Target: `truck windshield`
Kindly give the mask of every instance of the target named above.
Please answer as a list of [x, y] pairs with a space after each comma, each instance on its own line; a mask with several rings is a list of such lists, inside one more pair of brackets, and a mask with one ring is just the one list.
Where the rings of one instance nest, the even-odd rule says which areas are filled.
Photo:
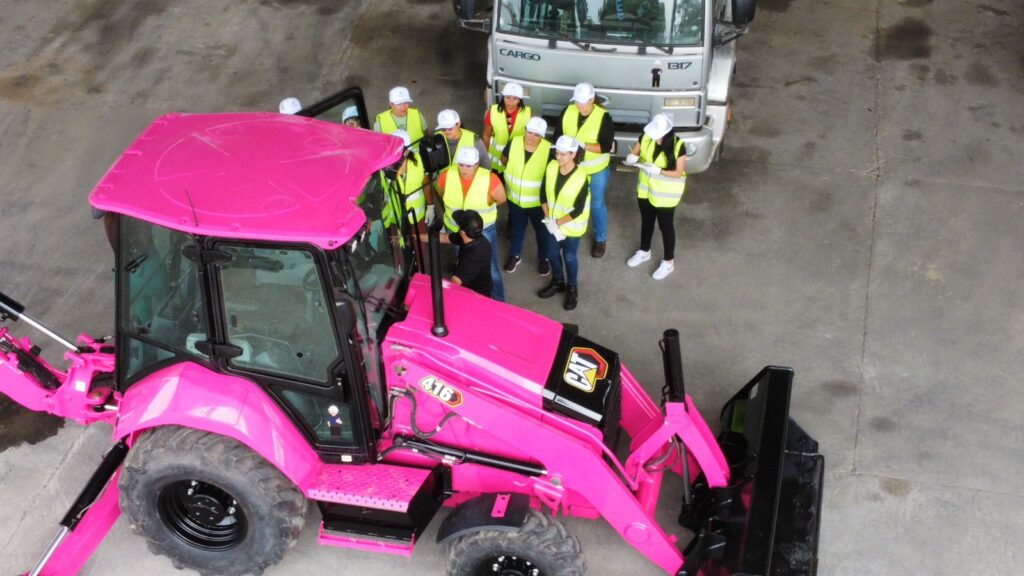
[[703, 0], [499, 0], [497, 30], [500, 32], [579, 42], [600, 42], [620, 44], [637, 44], [663, 46], [699, 46], [703, 40]]

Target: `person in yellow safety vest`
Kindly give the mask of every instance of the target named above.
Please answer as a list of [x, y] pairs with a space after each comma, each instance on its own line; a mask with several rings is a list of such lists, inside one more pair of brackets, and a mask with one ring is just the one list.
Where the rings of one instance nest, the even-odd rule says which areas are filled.
[[646, 125], [640, 138], [633, 146], [626, 160], [626, 165], [636, 165], [640, 170], [637, 187], [638, 204], [641, 217], [641, 238], [640, 249], [627, 260], [627, 266], [634, 268], [651, 259], [651, 245], [656, 219], [661, 232], [664, 246], [664, 257], [652, 276], [655, 280], [665, 279], [674, 269], [674, 254], [675, 244], [674, 213], [684, 194], [686, 181], [685, 166], [685, 144], [675, 136], [671, 119], [663, 114], [658, 114]]
[[513, 273], [520, 264], [523, 245], [525, 239], [527, 222], [531, 224], [535, 233], [538, 252], [538, 274], [545, 276], [550, 275], [550, 264], [547, 259], [548, 255], [547, 240], [549, 236], [542, 221], [544, 216], [541, 206], [542, 185], [548, 162], [552, 160], [551, 143], [544, 138], [547, 127], [546, 121], [540, 117], [533, 117], [527, 122], [525, 135], [512, 137], [501, 153], [505, 169], [504, 177], [509, 203], [509, 229], [511, 240], [511, 253], [504, 266], [504, 272]]
[[595, 103], [596, 95], [594, 87], [588, 83], [580, 83], [575, 86], [571, 102], [563, 111], [553, 136], [556, 139], [563, 134], [572, 136], [585, 147], [585, 154], [580, 166], [588, 173], [593, 213], [593, 245], [591, 251], [591, 257], [600, 258], [605, 254], [607, 235], [607, 210], [605, 202], [605, 195], [610, 177], [610, 153], [614, 145], [615, 130], [612, 118], [604, 108]]
[[405, 130], [414, 144], [418, 142], [426, 134], [427, 126], [423, 114], [417, 109], [410, 106], [413, 101], [407, 88], [400, 85], [389, 90], [389, 109], [378, 114], [375, 119], [373, 130], [387, 134], [391, 134], [400, 129]]
[[[549, 298], [560, 292], [566, 292], [563, 309], [574, 310], [578, 304], [578, 250], [581, 239], [587, 229], [591, 211], [591, 198], [586, 171], [578, 164], [584, 156], [584, 147], [571, 136], [561, 135], [555, 143], [555, 158], [547, 166], [544, 181], [544, 194], [541, 207], [545, 216], [544, 223], [550, 235], [548, 242], [548, 256], [552, 270], [552, 282], [537, 293], [540, 298]], [[565, 268], [565, 276], [563, 276], [563, 257]]]
[[[458, 149], [455, 157], [454, 165], [443, 171], [438, 181], [438, 189], [442, 195], [444, 210], [443, 223], [450, 233], [459, 233], [459, 226], [453, 217], [456, 210], [473, 210], [479, 214], [483, 222], [483, 234], [494, 248], [497, 244], [496, 222], [498, 206], [506, 201], [506, 194], [499, 178], [491, 171], [481, 166], [481, 154], [474, 146]], [[497, 260], [497, 251], [492, 249], [491, 256], [492, 298], [499, 301], [504, 301], [504, 288]]]
[[480, 165], [484, 168], [490, 170], [491, 162], [483, 143], [475, 133], [462, 127], [460, 116], [454, 109], [444, 109], [437, 115], [437, 133], [444, 136], [450, 160], [453, 162], [459, 150], [466, 148], [474, 148], [478, 151], [480, 158]]
[[492, 170], [501, 174], [504, 170], [501, 154], [511, 138], [524, 135], [526, 131], [526, 126], [532, 115], [530, 107], [524, 105], [524, 91], [521, 85], [514, 83], [507, 83], [501, 93], [502, 103], [491, 105], [485, 115], [482, 140], [488, 146], [488, 150], [492, 164]]
[[[417, 231], [421, 233], [426, 231], [426, 222], [434, 219], [434, 208], [432, 188], [429, 176], [425, 171], [423, 162], [419, 154], [412, 147], [411, 137], [403, 130], [397, 130], [391, 135], [401, 138], [406, 149], [405, 155], [397, 172], [396, 184], [403, 198], [405, 212], [412, 211], [409, 217], [409, 222], [417, 226]], [[401, 205], [391, 209], [390, 203], [385, 208], [384, 220], [387, 227], [392, 210], [397, 212], [402, 210]]]
[[297, 98], [289, 97], [282, 100], [279, 105], [279, 112], [282, 114], [294, 115], [302, 109], [302, 104]]

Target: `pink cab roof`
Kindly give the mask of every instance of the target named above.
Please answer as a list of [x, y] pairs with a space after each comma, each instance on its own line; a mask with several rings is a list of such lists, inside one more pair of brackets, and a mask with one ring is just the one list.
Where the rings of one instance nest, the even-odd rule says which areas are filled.
[[90, 194], [90, 203], [96, 208], [122, 214], [184, 232], [221, 237], [294, 242], [309, 242], [330, 250], [347, 241], [364, 225], [365, 216], [355, 203], [369, 178], [377, 171], [401, 159], [402, 143], [398, 138], [303, 117], [271, 113], [234, 113], [230, 114], [169, 114], [156, 119], [122, 154]]

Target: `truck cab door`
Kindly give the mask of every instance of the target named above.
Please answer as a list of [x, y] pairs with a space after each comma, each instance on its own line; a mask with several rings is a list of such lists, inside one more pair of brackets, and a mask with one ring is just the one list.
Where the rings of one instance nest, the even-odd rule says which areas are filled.
[[362, 90], [358, 87], [349, 87], [327, 97], [299, 111], [297, 115], [359, 128], [372, 129]]

